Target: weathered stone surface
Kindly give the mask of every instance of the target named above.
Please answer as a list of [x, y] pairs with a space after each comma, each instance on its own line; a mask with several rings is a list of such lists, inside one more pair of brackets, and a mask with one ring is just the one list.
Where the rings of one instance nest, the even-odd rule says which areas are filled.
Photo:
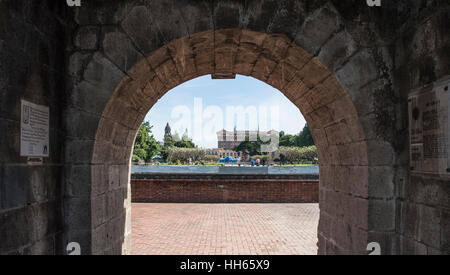
[[419, 217], [418, 221], [419, 231], [418, 240], [423, 243], [427, 245], [438, 249], [441, 248], [441, 222], [442, 224], [441, 210], [432, 207], [426, 206], [421, 206], [419, 210]]
[[370, 215], [368, 218], [368, 229], [375, 231], [395, 231], [395, 202], [392, 200], [375, 200], [373, 199], [369, 201], [369, 211]]
[[119, 70], [112, 62], [107, 59], [100, 53], [96, 52], [93, 56], [91, 60], [84, 71], [84, 79], [96, 87], [97, 89], [105, 91], [105, 93], [109, 92], [111, 94], [115, 89], [120, 82], [125, 76], [124, 72]]
[[104, 28], [104, 38], [102, 44], [104, 53], [109, 60], [115, 64], [118, 68], [124, 72], [126, 72], [140, 61], [144, 57], [135, 47], [126, 35], [114, 28]]
[[332, 71], [334, 71], [340, 68], [357, 50], [357, 44], [348, 32], [342, 31], [332, 36], [322, 47], [319, 53], [317, 58], [328, 68]]
[[[375, 62], [368, 51], [369, 50], [364, 50], [359, 52], [350, 58], [349, 62], [336, 72], [336, 77], [344, 87], [349, 94], [357, 93], [361, 87], [378, 78], [378, 71]], [[360, 70], [356, 68], [365, 68]]]
[[98, 47], [98, 39], [99, 33], [100, 31], [98, 27], [92, 26], [85, 26], [79, 28], [74, 41], [75, 46], [81, 50], [96, 50]]
[[[79, 241], [85, 253], [122, 253], [128, 251], [129, 237], [128, 165], [135, 133], [147, 110], [170, 88], [196, 76], [213, 73], [215, 69], [254, 76], [280, 89], [303, 113], [316, 139], [324, 178], [321, 200], [322, 217], [332, 217], [319, 236], [319, 253], [364, 253], [367, 239], [382, 242], [386, 253], [448, 253], [448, 209], [450, 194], [448, 179], [410, 176], [408, 171], [407, 98], [410, 91], [450, 74], [449, 47], [450, 33], [446, 23], [449, 17], [448, 2], [425, 5], [401, 1], [393, 2], [373, 14], [364, 2], [326, 1], [217, 1], [213, 3], [206, 1], [90, 1], [75, 9], [68, 8], [63, 1], [53, 4], [49, 1], [32, 2], [5, 0], [0, 2], [0, 80], [0, 179], [1, 214], [0, 254], [64, 253], [66, 242]], [[20, 107], [21, 98], [51, 107], [51, 155], [41, 168], [25, 166], [26, 158], [19, 157]], [[103, 203], [93, 204], [90, 195], [106, 196], [114, 211], [107, 221], [102, 217]], [[109, 191], [110, 176], [117, 176], [113, 191]], [[336, 225], [334, 239], [330, 227]], [[60, 225], [63, 216], [65, 224], [64, 231]], [[350, 224], [352, 215], [358, 225]], [[369, 237], [365, 229], [373, 229]]]
[[162, 36], [158, 29], [156, 24], [152, 22], [152, 17], [149, 10], [147, 6], [134, 6], [122, 22], [121, 25], [127, 34], [137, 46], [141, 53], [148, 54], [162, 46], [163, 46], [162, 40]]
[[450, 211], [443, 210], [441, 214], [441, 245], [439, 249], [442, 254], [448, 255], [450, 252]]
[[1, 186], [2, 190], [1, 194], [2, 196], [2, 201], [1, 208], [4, 209], [23, 207], [27, 205], [28, 199], [28, 194], [30, 190], [30, 172], [26, 167], [20, 166], [4, 166], [2, 170], [2, 182]]
[[381, 166], [377, 167], [369, 167], [369, 179], [371, 183], [368, 190], [371, 197], [379, 198], [390, 199], [394, 198], [394, 189], [393, 168], [389, 166]]
[[322, 45], [326, 42], [331, 35], [338, 29], [340, 25], [340, 21], [339, 16], [337, 12], [332, 5], [327, 5], [319, 9], [307, 18], [305, 20], [302, 26], [300, 31], [297, 33], [295, 42], [306, 50], [313, 55], [317, 53]]

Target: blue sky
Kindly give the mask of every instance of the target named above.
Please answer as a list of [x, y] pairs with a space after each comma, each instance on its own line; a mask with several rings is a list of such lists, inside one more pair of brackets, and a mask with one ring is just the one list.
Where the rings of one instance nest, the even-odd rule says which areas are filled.
[[[233, 80], [212, 80], [210, 74], [186, 82], [169, 91], [154, 105], [145, 118], [153, 127], [153, 134], [157, 140], [163, 141], [164, 129], [167, 122], [172, 126], [172, 133], [178, 132], [180, 136], [188, 129], [189, 136], [193, 138], [194, 143], [205, 148], [217, 148], [217, 139], [212, 133], [223, 128], [231, 130], [237, 125], [238, 130], [248, 130], [243, 128], [249, 128], [256, 131], [259, 123], [260, 130], [282, 130], [290, 134], [298, 134], [306, 123], [298, 108], [294, 105], [278, 90], [254, 78], [239, 75]], [[244, 127], [236, 118], [232, 121], [228, 115], [230, 108], [237, 108], [240, 106], [250, 111], [254, 116], [251, 120], [247, 115]]]

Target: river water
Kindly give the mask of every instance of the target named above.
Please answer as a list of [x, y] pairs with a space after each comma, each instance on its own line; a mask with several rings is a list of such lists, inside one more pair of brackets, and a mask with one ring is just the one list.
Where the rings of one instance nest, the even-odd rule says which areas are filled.
[[141, 166], [133, 165], [131, 169], [132, 174], [139, 173], [176, 174], [224, 174], [272, 174], [289, 175], [293, 174], [306, 175], [319, 175], [319, 166], [289, 167], [275, 167], [271, 166], [267, 167], [252, 167], [244, 166], [246, 167], [228, 166]]

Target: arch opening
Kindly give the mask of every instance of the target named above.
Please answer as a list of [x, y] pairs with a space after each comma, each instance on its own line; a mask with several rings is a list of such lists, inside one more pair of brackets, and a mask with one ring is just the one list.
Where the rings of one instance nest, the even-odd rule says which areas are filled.
[[[102, 114], [96, 133], [91, 164], [91, 190], [101, 189], [105, 181], [117, 186], [92, 198], [92, 238], [102, 240], [92, 247], [92, 253], [104, 253], [105, 249], [112, 249], [110, 243], [115, 244], [116, 252], [128, 253], [129, 244], [131, 196], [129, 184], [131, 151], [136, 133], [147, 112], [159, 98], [172, 88], [186, 81], [202, 75], [215, 74], [239, 74], [253, 77], [266, 83], [281, 91], [287, 98], [301, 110], [310, 128], [318, 149], [320, 164], [320, 194], [319, 253], [364, 253], [367, 244], [368, 212], [368, 158], [365, 134], [359, 122], [358, 115], [352, 101], [334, 73], [329, 70], [316, 58], [294, 43], [284, 35], [260, 33], [241, 29], [226, 29], [199, 33], [173, 41], [153, 52], [130, 69], [115, 90]], [[103, 203], [108, 200], [108, 210], [114, 214], [104, 217], [104, 208], [96, 206], [96, 201]], [[97, 236], [105, 233], [104, 227], [117, 229], [106, 238]]]

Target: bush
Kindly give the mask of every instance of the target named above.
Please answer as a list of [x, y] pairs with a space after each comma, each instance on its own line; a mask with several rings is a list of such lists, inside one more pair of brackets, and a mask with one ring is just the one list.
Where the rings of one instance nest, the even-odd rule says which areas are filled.
[[279, 150], [280, 156], [280, 160], [283, 162], [296, 162], [313, 161], [317, 160], [317, 150], [316, 146], [308, 146], [306, 147], [280, 147]]
[[203, 160], [205, 156], [205, 152], [203, 149], [195, 148], [186, 148], [170, 147], [168, 151], [168, 161], [174, 163], [179, 163], [183, 162], [188, 163], [190, 158], [191, 160], [192, 161], [199, 161]]

